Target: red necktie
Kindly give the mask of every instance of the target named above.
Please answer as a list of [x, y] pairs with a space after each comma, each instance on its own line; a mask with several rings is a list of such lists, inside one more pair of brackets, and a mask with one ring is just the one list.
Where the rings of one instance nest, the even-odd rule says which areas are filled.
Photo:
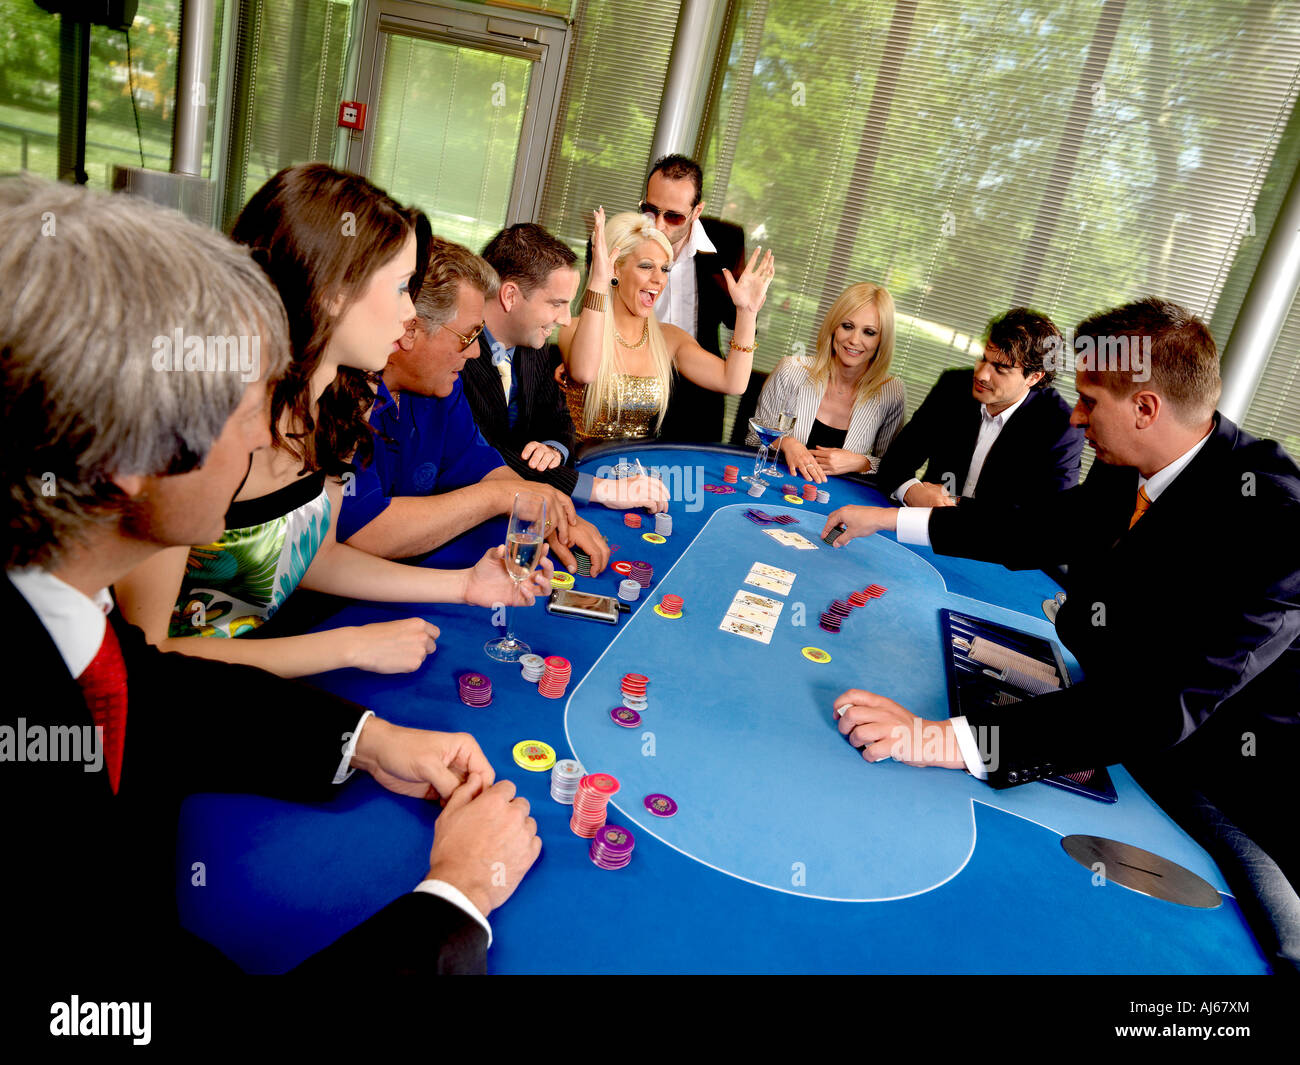
[[115, 795], [118, 791], [123, 755], [127, 710], [126, 667], [112, 624], [106, 621], [104, 637], [97, 654], [78, 679], [94, 724], [102, 729], [102, 744], [112, 790]]

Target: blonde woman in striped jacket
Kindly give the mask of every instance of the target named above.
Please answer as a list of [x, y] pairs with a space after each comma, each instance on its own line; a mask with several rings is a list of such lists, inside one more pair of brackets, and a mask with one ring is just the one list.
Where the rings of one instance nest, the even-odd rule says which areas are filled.
[[[864, 282], [852, 285], [839, 296], [820, 327], [815, 355], [783, 357], [769, 376], [759, 399], [756, 417], [762, 424], [775, 425], [781, 411], [796, 414], [795, 430], [782, 443], [782, 454], [792, 474], [820, 484], [830, 475], [871, 472], [901, 429], [906, 415], [903, 381], [889, 374], [894, 339], [894, 302], [882, 286]], [[751, 432], [747, 442], [757, 446], [757, 436]]]

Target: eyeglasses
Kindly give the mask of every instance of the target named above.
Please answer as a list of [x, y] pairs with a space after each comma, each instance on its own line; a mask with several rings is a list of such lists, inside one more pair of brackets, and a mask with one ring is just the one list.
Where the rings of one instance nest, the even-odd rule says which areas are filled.
[[460, 352], [463, 352], [478, 339], [485, 326], [485, 322], [480, 322], [467, 337], [443, 323], [442, 327], [453, 333], [461, 342]]
[[681, 226], [687, 221], [688, 216], [676, 211], [662, 209], [647, 201], [642, 201], [639, 207], [641, 213], [651, 215], [657, 218], [661, 215], [670, 226]]

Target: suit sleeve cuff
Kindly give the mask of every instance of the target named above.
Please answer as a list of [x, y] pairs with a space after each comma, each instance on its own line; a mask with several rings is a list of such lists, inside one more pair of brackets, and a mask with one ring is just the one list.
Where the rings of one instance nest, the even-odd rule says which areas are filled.
[[895, 490], [892, 496], [901, 506], [907, 506], [904, 497], [911, 487], [921, 483], [918, 478], [913, 477], [902, 484]]
[[904, 507], [898, 510], [896, 536], [899, 543], [917, 546], [931, 547], [928, 528], [932, 507]]
[[356, 726], [349, 735], [343, 750], [343, 756], [333, 779], [334, 784], [342, 784], [356, 771], [350, 764], [354, 754], [362, 729], [369, 718], [373, 716], [373, 711], [368, 710], [363, 713]]
[[492, 943], [492, 930], [486, 919], [459, 889], [444, 881], [436, 879], [427, 879], [418, 884], [413, 891], [427, 893], [442, 898], [461, 909], [481, 925], [488, 935], [488, 948]]
[[976, 778], [982, 780], [987, 780], [988, 774], [969, 724], [964, 716], [959, 716], [949, 719], [957, 742], [959, 751], [968, 771]]
[[592, 474], [583, 472], [577, 474], [577, 483], [572, 493], [572, 498], [576, 504], [587, 504], [591, 502], [591, 496], [594, 488], [595, 478]]
[[553, 448], [562, 454], [562, 463], [568, 464], [569, 456], [569, 449], [557, 440], [545, 440], [540, 442]]

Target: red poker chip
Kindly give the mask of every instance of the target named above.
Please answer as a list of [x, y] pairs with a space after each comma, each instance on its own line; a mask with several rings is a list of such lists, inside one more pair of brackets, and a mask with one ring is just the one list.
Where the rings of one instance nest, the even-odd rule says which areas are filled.
[[630, 564], [625, 561], [618, 561], [611, 564], [611, 569], [623, 576], [630, 576], [632, 569]]

